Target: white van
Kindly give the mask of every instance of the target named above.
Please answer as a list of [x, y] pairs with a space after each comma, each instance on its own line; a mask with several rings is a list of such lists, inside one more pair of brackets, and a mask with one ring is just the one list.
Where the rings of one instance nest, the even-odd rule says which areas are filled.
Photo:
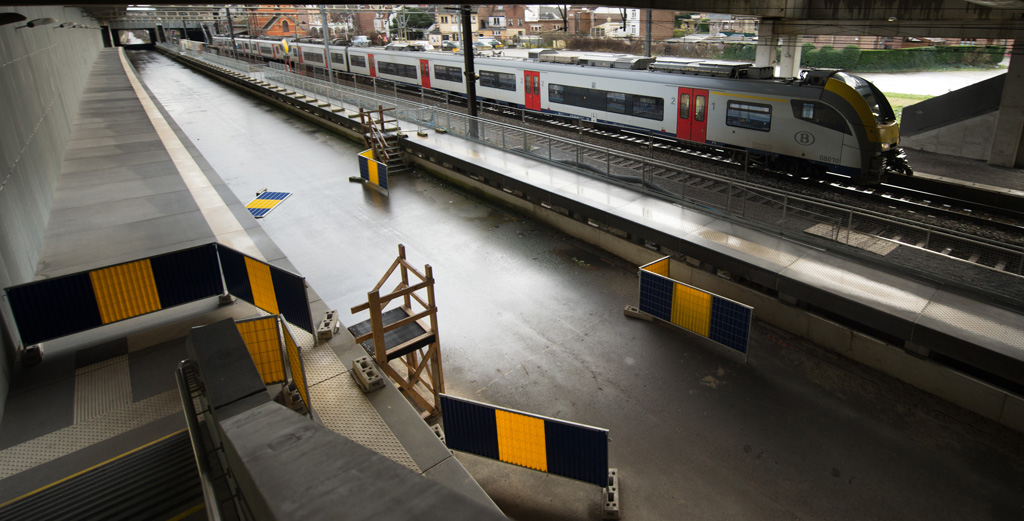
[[352, 38], [351, 42], [352, 46], [359, 47], [370, 47], [370, 41], [368, 37], [363, 35], [359, 35]]

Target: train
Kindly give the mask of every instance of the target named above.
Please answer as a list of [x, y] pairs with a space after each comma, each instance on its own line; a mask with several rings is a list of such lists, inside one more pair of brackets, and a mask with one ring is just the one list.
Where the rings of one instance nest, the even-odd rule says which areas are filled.
[[[847, 72], [831, 69], [808, 69], [798, 78], [775, 78], [772, 68], [745, 63], [679, 58], [650, 58], [625, 55], [569, 54], [539, 50], [528, 59], [483, 56], [475, 58], [477, 98], [533, 111], [583, 119], [595, 125], [619, 127], [678, 141], [686, 146], [715, 148], [744, 156], [765, 167], [803, 177], [835, 172], [863, 185], [876, 185], [890, 175], [914, 174], [901, 147], [895, 114], [884, 94], [868, 81]], [[360, 75], [423, 88], [466, 95], [463, 55], [430, 51], [430, 46], [397, 45], [381, 48], [325, 45], [319, 42], [248, 39], [235, 39], [238, 54], [287, 64], [298, 72], [323, 72], [328, 61], [335, 73]], [[211, 47], [223, 53], [231, 53], [231, 38], [214, 36]]]

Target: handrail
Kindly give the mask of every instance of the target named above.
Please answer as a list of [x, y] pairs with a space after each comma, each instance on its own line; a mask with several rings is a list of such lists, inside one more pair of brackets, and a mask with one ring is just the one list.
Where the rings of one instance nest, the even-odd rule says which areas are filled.
[[207, 514], [207, 518], [211, 521], [221, 521], [222, 517], [216, 497], [216, 493], [210, 478], [211, 471], [207, 459], [200, 453], [203, 445], [200, 435], [200, 429], [196, 417], [196, 413], [184, 372], [184, 365], [191, 363], [187, 360], [181, 360], [178, 365], [175, 375], [194, 456], [199, 472], [199, 476]]

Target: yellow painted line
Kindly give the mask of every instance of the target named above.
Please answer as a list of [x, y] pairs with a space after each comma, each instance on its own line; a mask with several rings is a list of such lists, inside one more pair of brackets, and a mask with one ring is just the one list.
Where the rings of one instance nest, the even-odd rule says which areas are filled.
[[711, 92], [712, 95], [723, 96], [730, 98], [742, 98], [759, 100], [783, 103], [788, 100], [783, 99], [741, 94], [720, 92]]
[[181, 513], [169, 519], [168, 521], [180, 521], [189, 517], [201, 511], [205, 510], [205, 503], [200, 503]]
[[179, 434], [188, 429], [181, 429], [177, 431], [162, 437], [124, 453], [92, 466], [28, 493], [0, 504], [0, 508], [2, 508], [53, 487], [81, 475], [141, 450]]
[[175, 166], [196, 202], [205, 219], [219, 242], [254, 257], [265, 260], [255, 243], [241, 225], [164, 118], [135, 75], [129, 64], [122, 46], [118, 48], [119, 56], [127, 76], [137, 96]]

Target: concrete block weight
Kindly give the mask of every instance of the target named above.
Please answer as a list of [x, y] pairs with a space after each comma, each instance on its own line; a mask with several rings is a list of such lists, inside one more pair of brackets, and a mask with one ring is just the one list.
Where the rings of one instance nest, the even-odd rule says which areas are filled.
[[381, 373], [376, 368], [368, 356], [363, 356], [353, 360], [351, 375], [364, 393], [368, 393], [378, 389], [383, 388], [384, 384]]

